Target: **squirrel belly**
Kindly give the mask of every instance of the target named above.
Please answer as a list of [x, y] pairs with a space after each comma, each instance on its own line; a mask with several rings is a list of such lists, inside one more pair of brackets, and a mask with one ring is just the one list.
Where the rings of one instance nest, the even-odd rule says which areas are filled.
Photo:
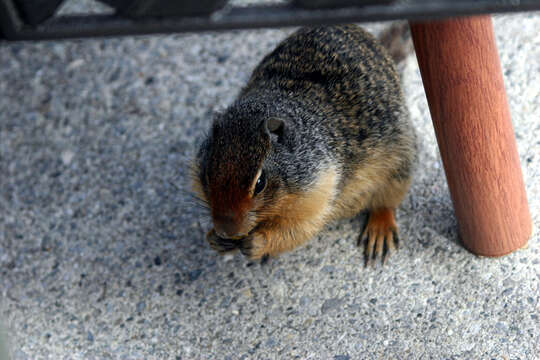
[[388, 53], [373, 36], [354, 24], [300, 29], [284, 40], [260, 62], [235, 102], [215, 118], [207, 138], [202, 144], [195, 160], [194, 185], [197, 195], [210, 209], [214, 227], [207, 235], [207, 240], [219, 253], [238, 249], [251, 258], [258, 258], [291, 250], [317, 234], [330, 222], [340, 218], [353, 216], [366, 209], [372, 215], [359, 239], [366, 244], [366, 260], [396, 248], [397, 230], [393, 213], [408, 191], [416, 156], [416, 136], [408, 116], [394, 63]]

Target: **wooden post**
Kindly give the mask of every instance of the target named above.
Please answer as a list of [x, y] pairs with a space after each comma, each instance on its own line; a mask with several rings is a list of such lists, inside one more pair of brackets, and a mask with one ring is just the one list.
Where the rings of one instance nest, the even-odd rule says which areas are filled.
[[511, 121], [504, 86], [490, 15], [410, 24], [412, 36], [441, 155], [445, 170], [463, 245], [475, 254], [487, 256], [502, 256], [526, 245], [532, 231], [531, 220]]

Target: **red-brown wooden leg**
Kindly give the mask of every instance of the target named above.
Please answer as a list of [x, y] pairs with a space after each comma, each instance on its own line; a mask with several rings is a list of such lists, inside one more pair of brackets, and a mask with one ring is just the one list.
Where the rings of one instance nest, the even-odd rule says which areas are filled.
[[504, 87], [503, 79], [490, 16], [477, 16], [421, 23], [411, 23], [411, 30], [420, 69], [459, 227], [460, 235], [464, 246], [475, 254], [487, 256], [502, 256], [524, 246], [532, 232], [531, 220], [517, 150]]

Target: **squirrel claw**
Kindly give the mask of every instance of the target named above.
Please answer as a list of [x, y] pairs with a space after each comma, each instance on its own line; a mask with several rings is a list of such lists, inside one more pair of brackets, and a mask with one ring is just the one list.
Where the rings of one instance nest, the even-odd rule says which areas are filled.
[[398, 248], [399, 240], [397, 229], [391, 209], [381, 209], [383, 210], [372, 211], [361, 235], [358, 240], [358, 246], [365, 243], [364, 258], [364, 263], [365, 267], [370, 266], [375, 267], [377, 258], [381, 258], [382, 266], [386, 263], [389, 256]]
[[270, 258], [268, 254], [265, 254], [261, 259], [261, 263], [260, 261], [261, 266], [265, 265], [269, 263]]

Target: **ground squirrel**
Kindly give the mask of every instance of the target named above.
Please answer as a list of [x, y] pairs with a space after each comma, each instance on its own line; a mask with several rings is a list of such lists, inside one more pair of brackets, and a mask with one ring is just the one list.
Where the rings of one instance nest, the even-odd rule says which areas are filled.
[[365, 244], [366, 263], [395, 249], [398, 241], [394, 212], [409, 188], [412, 168], [416, 157], [416, 138], [405, 105], [395, 64], [385, 48], [371, 35], [355, 24], [300, 29], [288, 37], [260, 62], [234, 103], [217, 116], [195, 159], [193, 186], [197, 196], [209, 207], [214, 227], [206, 235], [211, 247], [222, 253], [238, 249], [251, 259], [272, 256], [299, 246], [322, 230], [326, 224], [340, 218], [353, 216], [363, 211], [369, 211], [369, 218], [358, 240], [358, 244]]

